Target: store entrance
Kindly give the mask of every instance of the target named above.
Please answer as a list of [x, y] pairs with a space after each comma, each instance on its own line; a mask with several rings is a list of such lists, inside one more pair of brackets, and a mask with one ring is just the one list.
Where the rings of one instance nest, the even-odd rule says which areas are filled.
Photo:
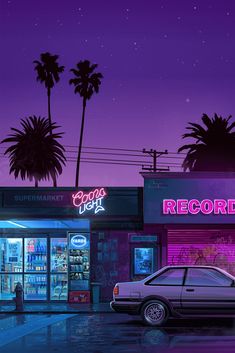
[[34, 237], [11, 238], [9, 237], [0, 239], [1, 283], [1, 291], [0, 296], [1, 300], [11, 300], [15, 287], [18, 281], [23, 284], [24, 290], [24, 300], [28, 301], [67, 300], [68, 294], [67, 256], [67, 238], [43, 236], [34, 234]]
[[[88, 229], [89, 222], [84, 220], [75, 221], [71, 220], [64, 220], [63, 222], [58, 220], [39, 220], [35, 221], [9, 221], [11, 226], [12, 230], [6, 229], [2, 232], [0, 240], [0, 301], [10, 301], [15, 295], [14, 290], [17, 283], [19, 282], [23, 285], [24, 291], [24, 300], [32, 302], [51, 301], [67, 301], [69, 296], [68, 261], [68, 240], [67, 235], [69, 231], [75, 231], [80, 232]], [[35, 229], [27, 229], [30, 224]], [[2, 224], [0, 220], [0, 230]], [[21, 229], [16, 228], [17, 226]]]

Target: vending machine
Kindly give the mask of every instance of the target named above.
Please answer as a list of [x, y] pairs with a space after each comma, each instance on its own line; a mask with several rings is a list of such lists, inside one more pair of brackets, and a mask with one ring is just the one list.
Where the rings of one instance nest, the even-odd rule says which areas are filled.
[[90, 233], [70, 232], [68, 235], [68, 247], [69, 251], [68, 258], [68, 265], [69, 287], [69, 303], [90, 303]]

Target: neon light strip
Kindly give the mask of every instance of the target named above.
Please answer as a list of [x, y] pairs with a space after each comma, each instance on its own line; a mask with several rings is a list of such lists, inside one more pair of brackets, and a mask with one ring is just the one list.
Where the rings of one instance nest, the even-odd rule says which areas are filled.
[[21, 228], [27, 228], [27, 227], [12, 221], [6, 221], [9, 223], [13, 225], [17, 226]]

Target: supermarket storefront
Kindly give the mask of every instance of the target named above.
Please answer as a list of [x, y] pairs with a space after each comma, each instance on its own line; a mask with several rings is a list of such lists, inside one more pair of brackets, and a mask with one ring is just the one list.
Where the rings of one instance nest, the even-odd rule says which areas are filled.
[[195, 173], [161, 173], [155, 174], [143, 173], [145, 181], [144, 188], [144, 227], [156, 233], [160, 232], [162, 236], [162, 265], [175, 265], [186, 264], [211, 265], [218, 266], [235, 275], [235, 173]]
[[91, 296], [92, 282], [98, 282], [101, 288], [101, 300], [109, 299], [114, 283], [120, 280], [129, 280], [131, 271], [129, 248], [129, 234], [135, 233], [143, 229], [142, 200], [142, 188], [84, 188], [77, 190], [73, 188], [42, 188], [38, 189], [30, 188], [0, 188], [0, 301], [12, 300], [15, 285], [18, 281], [24, 285], [24, 300], [29, 301], [50, 301], [91, 302]]

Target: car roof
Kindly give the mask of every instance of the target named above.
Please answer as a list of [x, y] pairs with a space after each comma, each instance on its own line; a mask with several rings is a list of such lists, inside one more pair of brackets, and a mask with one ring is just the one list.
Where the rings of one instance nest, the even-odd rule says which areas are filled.
[[156, 272], [143, 279], [142, 281], [145, 282], [155, 277], [155, 276], [160, 274], [168, 269], [173, 269], [171, 268], [179, 269], [183, 269], [192, 268], [197, 269], [195, 268], [202, 269], [214, 269], [216, 270], [235, 281], [235, 277], [231, 274], [224, 270], [220, 268], [215, 266], [199, 265], [168, 265], [163, 267]]
[[183, 268], [181, 267], [186, 268], [210, 268], [222, 270], [222, 269], [219, 268], [219, 267], [207, 265], [166, 265], [168, 266], [164, 266], [164, 268]]
[[235, 279], [235, 278], [231, 273], [227, 272], [227, 271], [215, 266], [205, 265], [166, 265], [168, 266], [164, 266], [161, 270], [165, 270], [169, 268], [187, 268], [195, 268], [201, 269], [199, 268], [208, 269], [214, 269], [221, 272], [230, 277], [233, 279]]

